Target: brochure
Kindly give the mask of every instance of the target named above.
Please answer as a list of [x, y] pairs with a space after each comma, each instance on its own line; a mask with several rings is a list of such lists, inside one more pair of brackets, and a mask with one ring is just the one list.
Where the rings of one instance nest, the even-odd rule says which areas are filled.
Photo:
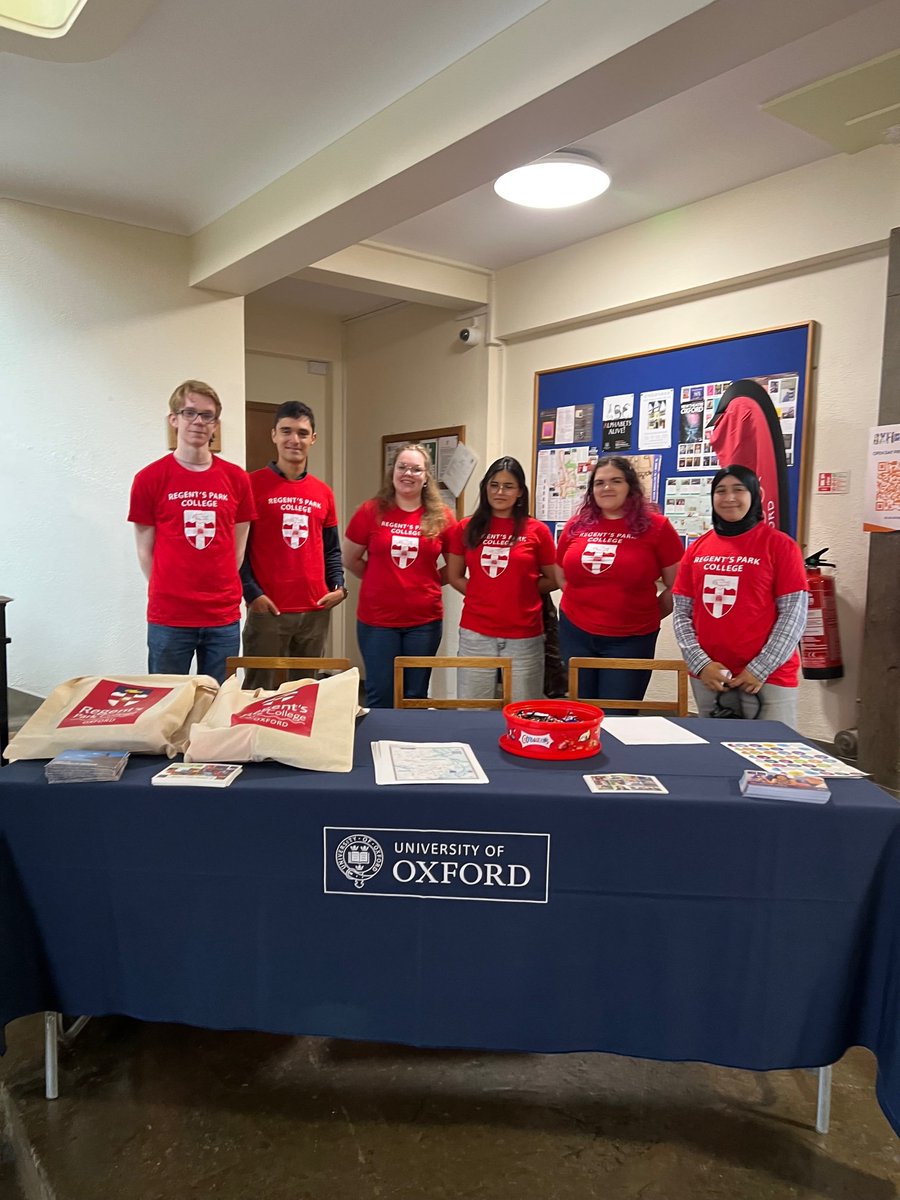
[[657, 777], [649, 775], [623, 774], [606, 773], [586, 775], [582, 776], [591, 791], [597, 793], [645, 793], [668, 794], [668, 790]]
[[740, 783], [741, 792], [746, 796], [816, 803], [826, 803], [832, 794], [823, 776], [797, 771], [771, 772], [755, 770], [748, 770], [743, 773]]
[[371, 746], [375, 771], [375, 784], [486, 784], [488, 779], [470, 746], [463, 743], [412, 743], [392, 741], [373, 741]]
[[229, 786], [242, 770], [242, 766], [222, 763], [172, 763], [152, 777], [151, 784], [162, 786], [187, 786], [223, 788]]
[[68, 749], [62, 752], [45, 765], [45, 775], [49, 783], [74, 782], [98, 782], [115, 781], [120, 778], [129, 757], [129, 752], [110, 750]]

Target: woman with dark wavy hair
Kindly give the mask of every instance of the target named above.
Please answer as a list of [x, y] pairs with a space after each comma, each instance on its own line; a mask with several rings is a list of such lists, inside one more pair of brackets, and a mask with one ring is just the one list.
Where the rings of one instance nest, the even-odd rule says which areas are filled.
[[[672, 588], [683, 551], [682, 541], [668, 520], [648, 505], [633, 465], [625, 456], [600, 457], [591, 474], [582, 506], [565, 526], [557, 548], [558, 577], [563, 593], [560, 608], [560, 639], [563, 658], [580, 657], [609, 658], [653, 658], [661, 620], [672, 611]], [[595, 670], [580, 672], [580, 695], [590, 698], [641, 700], [645, 695], [651, 672], [628, 670]]]
[[[528, 515], [529, 495], [523, 468], [517, 460], [504, 455], [490, 465], [479, 485], [479, 504], [472, 516], [463, 520], [451, 533], [447, 570], [447, 581], [465, 597], [460, 623], [459, 656], [500, 656], [512, 658], [512, 699], [539, 699], [543, 695], [544, 653], [542, 594], [555, 588], [555, 547], [547, 526]], [[495, 694], [495, 671], [461, 668], [457, 673], [459, 698], [490, 698]]]

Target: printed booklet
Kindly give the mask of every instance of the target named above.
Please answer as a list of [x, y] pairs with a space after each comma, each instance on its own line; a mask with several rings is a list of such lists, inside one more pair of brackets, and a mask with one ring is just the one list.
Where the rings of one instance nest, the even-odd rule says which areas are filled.
[[668, 790], [657, 777], [647, 775], [602, 773], [583, 775], [584, 779], [591, 791], [597, 793], [619, 793], [668, 794]]
[[172, 763], [152, 777], [151, 783], [155, 785], [168, 786], [190, 786], [223, 788], [229, 786], [242, 770], [242, 766], [222, 763]]
[[129, 757], [129, 751], [70, 749], [61, 752], [45, 765], [45, 775], [49, 783], [74, 782], [98, 782], [115, 781], [120, 778]]
[[805, 773], [801, 771], [784, 771], [780, 772], [755, 770], [747, 770], [742, 775], [740, 785], [743, 794], [753, 797], [794, 800], [803, 802], [824, 803], [829, 799], [831, 793], [823, 776]]

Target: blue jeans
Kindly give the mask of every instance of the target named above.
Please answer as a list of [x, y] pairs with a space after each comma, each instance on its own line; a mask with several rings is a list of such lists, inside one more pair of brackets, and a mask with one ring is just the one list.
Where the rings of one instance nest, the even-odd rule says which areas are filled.
[[[371, 708], [393, 708], [393, 674], [395, 657], [407, 655], [434, 656], [442, 638], [442, 619], [421, 625], [409, 627], [375, 627], [357, 620], [357, 638], [365, 666], [366, 705]], [[431, 671], [427, 669], [410, 669], [405, 672], [405, 695], [411, 698], [427, 698]]]
[[220, 683], [225, 681], [226, 657], [240, 655], [240, 621], [220, 627], [177, 627], [148, 623], [148, 670], [150, 674], [189, 674], [193, 658], [196, 652], [198, 674], [211, 676]]
[[[653, 658], [659, 630], [643, 635], [609, 636], [588, 633], [572, 623], [564, 613], [559, 612], [559, 627], [561, 656], [567, 667], [570, 657], [617, 658]], [[579, 694], [584, 698], [643, 700], [651, 675], [651, 671], [595, 669], [579, 671]], [[634, 710], [617, 710], [608, 708], [608, 715], [637, 715]]]

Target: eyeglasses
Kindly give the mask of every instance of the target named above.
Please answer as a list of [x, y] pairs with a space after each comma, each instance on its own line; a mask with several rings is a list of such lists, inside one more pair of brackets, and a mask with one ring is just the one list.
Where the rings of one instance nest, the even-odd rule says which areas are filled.
[[500, 483], [492, 481], [488, 485], [488, 489], [491, 491], [500, 492], [515, 491], [519, 490], [519, 485], [515, 483]]
[[398, 463], [396, 466], [397, 471], [401, 474], [406, 474], [416, 476], [421, 476], [426, 474], [425, 468]]
[[199, 419], [205, 425], [210, 425], [218, 421], [216, 414], [208, 412], [203, 412], [190, 408], [186, 408], [179, 411], [177, 415], [183, 417], [188, 423], [192, 423]]

